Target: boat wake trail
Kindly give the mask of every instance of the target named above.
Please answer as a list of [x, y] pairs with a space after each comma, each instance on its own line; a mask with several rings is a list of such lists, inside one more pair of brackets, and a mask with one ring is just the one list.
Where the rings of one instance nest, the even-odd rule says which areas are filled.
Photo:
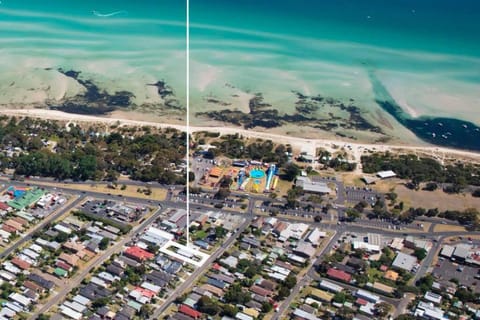
[[128, 15], [128, 12], [126, 10], [122, 10], [109, 13], [104, 14], [97, 11], [93, 10], [93, 15], [94, 15], [98, 17], [110, 17], [118, 15]]

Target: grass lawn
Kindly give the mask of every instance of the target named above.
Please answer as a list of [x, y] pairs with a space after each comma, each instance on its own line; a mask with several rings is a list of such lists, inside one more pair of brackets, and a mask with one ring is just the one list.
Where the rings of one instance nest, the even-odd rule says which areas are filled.
[[361, 176], [359, 176], [356, 174], [349, 172], [347, 173], [340, 173], [341, 180], [343, 181], [345, 185], [353, 185], [358, 187], [362, 187], [365, 186], [365, 185], [361, 179]]
[[193, 234], [193, 238], [196, 240], [200, 239], [201, 240], [205, 239], [207, 235], [206, 231], [204, 230], [199, 230], [197, 231]]
[[403, 200], [406, 206], [416, 207], [420, 207], [428, 209], [438, 208], [440, 211], [449, 210], [464, 210], [468, 208], [480, 208], [480, 198], [471, 197], [471, 194], [445, 194], [442, 190], [428, 191], [423, 191], [421, 190], [417, 191], [411, 190], [402, 185], [396, 185], [395, 191], [398, 195], [398, 202]]
[[285, 180], [281, 180], [279, 179], [277, 184], [275, 192], [277, 193], [279, 197], [284, 196], [286, 196], [287, 192], [292, 188], [292, 182], [287, 181]]
[[383, 272], [378, 270], [378, 269], [373, 268], [369, 268], [367, 272], [368, 277], [369, 281], [369, 282], [373, 282], [382, 278], [383, 276]]

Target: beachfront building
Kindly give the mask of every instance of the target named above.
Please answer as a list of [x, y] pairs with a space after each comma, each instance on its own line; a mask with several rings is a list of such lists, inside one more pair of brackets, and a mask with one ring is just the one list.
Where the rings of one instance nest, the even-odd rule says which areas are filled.
[[391, 170], [387, 170], [385, 171], [378, 171], [376, 175], [381, 179], [385, 179], [392, 178], [396, 176], [396, 173]]

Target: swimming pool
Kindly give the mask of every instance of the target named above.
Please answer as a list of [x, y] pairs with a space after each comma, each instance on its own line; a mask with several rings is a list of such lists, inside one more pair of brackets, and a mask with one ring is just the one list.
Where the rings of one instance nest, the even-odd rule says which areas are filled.
[[260, 179], [264, 177], [265, 177], [265, 172], [262, 170], [258, 169], [254, 169], [250, 171], [250, 177], [254, 179]]

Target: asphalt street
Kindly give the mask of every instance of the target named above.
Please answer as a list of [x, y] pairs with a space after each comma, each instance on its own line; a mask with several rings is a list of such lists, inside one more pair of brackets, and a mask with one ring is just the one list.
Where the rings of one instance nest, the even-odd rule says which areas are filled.
[[[31, 239], [35, 232], [42, 229], [45, 225], [61, 216], [78, 205], [88, 197], [136, 203], [151, 207], [155, 206], [159, 207], [154, 214], [139, 225], [126, 237], [118, 243], [108, 248], [107, 251], [95, 258], [91, 264], [67, 282], [65, 286], [56, 294], [29, 319], [31, 319], [51, 308], [55, 304], [73, 288], [79, 285], [82, 279], [95, 267], [101, 264], [114, 253], [120, 251], [124, 244], [128, 242], [135, 233], [153, 222], [161, 212], [161, 208], [186, 208], [186, 201], [172, 201], [170, 196], [166, 201], [155, 201], [133, 197], [120, 197], [99, 192], [83, 191], [66, 187], [57, 187], [56, 190], [74, 195], [77, 197], [66, 206], [56, 211], [31, 230], [21, 239], [7, 248], [1, 253], [0, 257], [4, 258]], [[325, 229], [333, 229], [335, 233], [317, 259], [311, 266], [306, 274], [292, 290], [292, 294], [279, 306], [279, 311], [274, 315], [274, 319], [279, 319], [285, 312], [299, 291], [309, 283], [312, 279], [316, 279], [315, 266], [322, 261], [324, 253], [330, 251], [344, 232], [369, 233], [377, 233], [386, 236], [397, 236], [402, 235], [402, 231], [387, 229], [386, 224], [380, 221], [365, 221], [361, 220], [357, 222], [334, 224], [310, 222], [311, 225]], [[209, 259], [202, 267], [194, 271], [191, 276], [174, 291], [160, 307], [155, 310], [152, 319], [157, 319], [176, 298], [191, 286], [206, 269], [210, 267], [211, 263], [231, 246], [240, 233], [246, 228], [255, 215], [254, 210], [255, 203], [260, 200], [273, 200], [261, 195], [250, 195], [248, 199], [248, 205], [246, 213], [233, 210], [223, 211], [235, 215], [241, 215], [247, 219], [235, 234], [230, 237]], [[427, 272], [443, 239], [452, 236], [480, 235], [480, 232], [456, 231], [436, 233], [432, 232], [435, 225], [440, 223], [445, 224], [445, 220], [436, 218], [429, 218], [425, 217], [425, 221], [432, 221], [432, 227], [426, 232], [422, 231], [411, 234], [420, 237], [424, 237], [434, 241], [434, 245], [420, 267], [413, 280], [417, 280]], [[16, 185], [25, 186], [31, 184], [51, 189], [51, 186], [41, 183], [46, 182], [52, 183], [51, 179], [35, 178], [25, 182], [15, 181]], [[305, 222], [305, 219], [294, 215], [281, 216], [282, 220], [294, 222]], [[208, 211], [215, 211], [211, 206], [195, 203], [195, 210]], [[128, 185], [145, 185], [145, 183], [124, 181]], [[403, 300], [396, 300], [396, 304], [403, 308]], [[236, 195], [244, 195], [240, 193], [232, 193]], [[90, 184], [93, 182], [86, 182], [82, 184]], [[451, 225], [458, 225], [456, 222]]]
[[68, 294], [72, 289], [80, 286], [81, 282], [89, 273], [92, 269], [99, 266], [104, 262], [109, 259], [111, 255], [122, 250], [125, 244], [131, 240], [132, 236], [136, 234], [138, 231], [142, 230], [154, 222], [162, 212], [162, 208], [158, 208], [151, 216], [142, 223], [131, 230], [130, 233], [121, 240], [108, 248], [102, 253], [93, 258], [93, 261], [90, 261], [85, 268], [81, 269], [80, 272], [70, 279], [66, 280], [65, 286], [58, 292], [50, 297], [47, 303], [30, 316], [29, 319], [34, 320], [41, 314], [46, 312]]
[[55, 220], [74, 208], [80, 204], [84, 200], [84, 196], [76, 197], [76, 199], [72, 199], [67, 206], [57, 209], [57, 211], [50, 215], [46, 218], [39, 224], [28, 231], [28, 233], [21, 238], [10, 246], [6, 248], [3, 252], [0, 253], [0, 259], [2, 259], [10, 254], [27, 242], [30, 241], [35, 233], [36, 232], [43, 229], [50, 222]]
[[197, 269], [190, 275], [186, 281], [176, 288], [162, 304], [160, 307], [155, 310], [150, 319], [156, 319], [167, 309], [169, 305], [175, 301], [175, 299], [194, 284], [194, 283], [205, 271], [211, 267], [212, 263], [222, 255], [234, 242], [241, 233], [248, 227], [251, 222], [251, 217], [247, 217], [245, 221], [238, 229], [235, 233], [222, 244], [220, 248], [215, 251], [201, 267]]

